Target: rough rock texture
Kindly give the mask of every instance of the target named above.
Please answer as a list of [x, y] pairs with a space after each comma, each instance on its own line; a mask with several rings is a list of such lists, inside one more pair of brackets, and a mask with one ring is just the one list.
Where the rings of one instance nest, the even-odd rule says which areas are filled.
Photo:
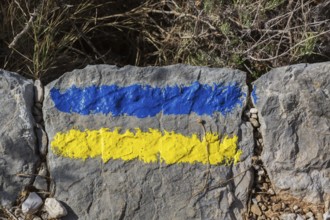
[[319, 204], [330, 199], [330, 112], [330, 63], [321, 63], [312, 65], [302, 64], [275, 69], [264, 75], [254, 83], [253, 100], [259, 113], [258, 114], [261, 125], [260, 129], [263, 136], [264, 146], [262, 154], [262, 159], [267, 170], [271, 181], [277, 194], [288, 197], [292, 196], [305, 201]]
[[[150, 128], [171, 131], [185, 135], [196, 133], [200, 138], [204, 133], [203, 126], [196, 121], [203, 119], [206, 132], [212, 131], [224, 135], [238, 135], [239, 147], [243, 152], [239, 164], [209, 166], [198, 163], [193, 164], [185, 163], [167, 165], [163, 163], [146, 163], [136, 160], [128, 161], [118, 160], [111, 160], [104, 164], [100, 158], [72, 159], [60, 156], [53, 151], [49, 143], [48, 158], [48, 164], [51, 177], [54, 182], [55, 198], [64, 203], [68, 211], [68, 215], [62, 219], [110, 219], [242, 219], [241, 214], [245, 209], [249, 190], [252, 180], [251, 171], [245, 172], [250, 166], [253, 149], [253, 138], [251, 125], [242, 121], [242, 113], [245, 107], [248, 91], [245, 81], [245, 74], [238, 71], [226, 69], [215, 69], [177, 65], [159, 68], [155, 67], [141, 68], [128, 66], [123, 68], [105, 65], [89, 66], [82, 70], [76, 70], [63, 76], [45, 87], [45, 96], [43, 111], [46, 130], [50, 144], [58, 132], [66, 132], [74, 128], [82, 131], [86, 129], [97, 130], [104, 127], [112, 130], [116, 127], [120, 127], [124, 130], [138, 128], [145, 132]], [[190, 85], [195, 81], [212, 86], [214, 83], [226, 85], [235, 82], [244, 94], [241, 98], [242, 104], [237, 106], [230, 112], [225, 115], [216, 112], [210, 116], [204, 115], [200, 116], [194, 113], [187, 115], [163, 115], [159, 113], [154, 117], [139, 118], [132, 116], [122, 116], [114, 117], [110, 114], [101, 113], [85, 115], [74, 113], [66, 113], [58, 110], [50, 94], [50, 90], [54, 88], [64, 92], [71, 87], [85, 88], [90, 86], [109, 85], [128, 86], [135, 83], [157, 87]], [[238, 175], [233, 181], [229, 179]], [[85, 99], [81, 100], [82, 105]]]
[[0, 104], [1, 108], [0, 113], [0, 204], [3, 206], [10, 206], [16, 199], [19, 193], [24, 186], [31, 184], [32, 178], [23, 178], [15, 176], [17, 173], [32, 174], [34, 173], [38, 159], [36, 152], [36, 140], [34, 132], [34, 120], [31, 111], [33, 104], [34, 95], [33, 88], [33, 84], [32, 80], [27, 80], [17, 74], [1, 70], [0, 71]]

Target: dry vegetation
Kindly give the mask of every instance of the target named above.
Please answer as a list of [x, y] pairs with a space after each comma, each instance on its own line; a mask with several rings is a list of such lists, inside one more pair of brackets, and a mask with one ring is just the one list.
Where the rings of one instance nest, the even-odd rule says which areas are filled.
[[91, 64], [105, 63], [122, 66], [128, 64], [142, 66], [182, 63], [215, 67], [231, 67], [241, 69], [249, 73], [253, 79], [271, 68], [301, 62], [318, 62], [330, 60], [330, 0], [190, 0], [186, 1], [178, 0], [113, 1], [97, 0], [68, 1], [56, 0], [4, 0], [0, 6], [0, 68], [17, 72], [32, 78], [41, 78], [44, 82], [48, 82], [64, 72]]

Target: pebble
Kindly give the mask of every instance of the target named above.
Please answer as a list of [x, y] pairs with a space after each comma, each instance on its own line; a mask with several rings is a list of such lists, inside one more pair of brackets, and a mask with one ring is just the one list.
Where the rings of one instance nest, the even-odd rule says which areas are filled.
[[273, 189], [270, 189], [266, 192], [270, 195], [275, 195], [275, 193]]
[[45, 163], [42, 163], [40, 167], [40, 169], [38, 173], [38, 177], [37, 175], [33, 184], [34, 187], [40, 190], [47, 191], [48, 189], [48, 184], [46, 179], [45, 176], [47, 176], [47, 168]]
[[305, 220], [304, 217], [298, 214], [296, 217], [296, 220]]
[[261, 170], [258, 170], [258, 175], [262, 175], [260, 176], [265, 175], [265, 171], [263, 169], [259, 169]]
[[325, 210], [329, 210], [330, 212], [330, 200], [326, 200], [324, 204], [325, 206]]
[[296, 214], [294, 213], [284, 213], [286, 214], [282, 214], [280, 217], [281, 220], [296, 220]]
[[44, 209], [48, 214], [49, 216], [47, 217], [51, 219], [53, 218], [55, 219], [63, 217], [67, 215], [67, 211], [63, 205], [57, 200], [54, 198], [47, 198], [44, 205]]
[[37, 212], [42, 204], [43, 204], [42, 200], [38, 195], [37, 193], [33, 192], [31, 192], [27, 198], [22, 204], [22, 212], [26, 214], [33, 214]]
[[272, 207], [272, 211], [276, 212], [280, 211], [282, 207], [280, 203], [276, 203], [278, 204], [274, 204]]
[[259, 170], [261, 167], [259, 165], [255, 164], [253, 164], [253, 166], [255, 170]]
[[329, 212], [324, 213], [323, 218], [325, 220], [330, 220], [330, 210], [327, 211]]
[[255, 108], [251, 108], [250, 111], [251, 114], [257, 114], [258, 112], [259, 111]]
[[35, 80], [34, 84], [35, 102], [39, 102], [41, 103], [43, 101], [44, 97], [44, 89], [42, 84], [40, 80]]
[[251, 113], [250, 118], [257, 119], [258, 119], [258, 115], [256, 114], [252, 114]]
[[293, 208], [294, 211], [298, 210], [300, 208], [296, 205], [294, 205]]
[[261, 216], [262, 215], [262, 211], [260, 209], [258, 205], [254, 204], [251, 206], [251, 212], [258, 216]]
[[315, 215], [311, 212], [307, 212], [305, 215], [307, 216], [305, 217], [313, 218], [314, 216]]
[[264, 205], [261, 205], [261, 209], [262, 211], [266, 211], [267, 209], [268, 208]]
[[[266, 192], [269, 188], [269, 187], [267, 183], [263, 183], [262, 186], [262, 187]], [[272, 195], [273, 195], [273, 194], [272, 193]]]
[[250, 118], [250, 121], [253, 127], [257, 128], [261, 126], [260, 125], [258, 121], [259, 120], [253, 119], [255, 118]]
[[314, 220], [314, 216], [313, 212], [308, 212], [305, 214], [307, 218], [313, 218]]
[[39, 123], [41, 123], [43, 121], [43, 117], [38, 115], [35, 115], [34, 117], [36, 122]]
[[35, 106], [33, 106], [32, 112], [34, 116], [42, 116], [42, 111], [38, 108]]
[[36, 107], [41, 110], [43, 105], [41, 104], [43, 103], [37, 102], [35, 103], [35, 107]]
[[46, 132], [43, 129], [42, 125], [40, 124], [36, 124], [35, 132], [37, 137], [38, 146], [39, 150], [39, 152], [42, 156], [46, 156], [47, 154], [48, 144], [48, 140]]
[[262, 200], [262, 199], [261, 195], [257, 195], [256, 198], [257, 202], [261, 202]]
[[316, 220], [329, 220], [330, 218], [326, 219], [322, 217], [324, 216], [320, 213], [317, 213], [316, 216]]

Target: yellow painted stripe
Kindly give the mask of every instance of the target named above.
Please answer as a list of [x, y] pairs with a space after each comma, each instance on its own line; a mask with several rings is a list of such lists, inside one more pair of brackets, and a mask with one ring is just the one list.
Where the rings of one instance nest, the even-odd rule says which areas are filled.
[[135, 132], [127, 130], [121, 134], [117, 128], [113, 132], [106, 128], [102, 128], [99, 130], [89, 130], [81, 131], [73, 129], [65, 133], [57, 133], [51, 144], [52, 150], [59, 155], [66, 157], [77, 159], [83, 159], [101, 156], [105, 164], [109, 159], [121, 159], [126, 161], [138, 159], [146, 163], [161, 161], [167, 164], [182, 163], [201, 163], [206, 164], [208, 163], [213, 165], [235, 163], [239, 161], [242, 151], [237, 149], [238, 136], [229, 137], [225, 136], [221, 141], [216, 133], [206, 133], [205, 137], [201, 141], [195, 133], [191, 136], [186, 136], [173, 132], [164, 131], [163, 133], [155, 129], [151, 129], [147, 132], [143, 132], [139, 129], [135, 129]]

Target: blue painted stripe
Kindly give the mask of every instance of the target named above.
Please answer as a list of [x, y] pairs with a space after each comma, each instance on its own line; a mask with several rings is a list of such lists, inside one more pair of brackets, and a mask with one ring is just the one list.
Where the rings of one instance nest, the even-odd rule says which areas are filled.
[[198, 82], [195, 82], [189, 86], [169, 86], [162, 88], [155, 88], [148, 85], [145, 86], [136, 84], [124, 87], [120, 87], [116, 85], [92, 86], [85, 88], [78, 88], [74, 86], [61, 93], [59, 89], [52, 88], [50, 92], [55, 105], [60, 111], [68, 113], [77, 113], [82, 115], [86, 115], [99, 113], [106, 114], [110, 113], [114, 116], [120, 116], [124, 115], [135, 116], [139, 118], [151, 117], [161, 112], [165, 115], [172, 115], [189, 114], [193, 112], [199, 115], [211, 115], [215, 112], [220, 112], [224, 115], [233, 110], [238, 105], [242, 106], [242, 96], [245, 96], [236, 82], [227, 86], [216, 84], [212, 85], [203, 85]]
[[256, 93], [256, 86], [255, 85], [253, 86], [252, 95], [251, 93], [253, 100], [254, 104], [258, 104], [257, 103], [259, 99], [259, 98]]

